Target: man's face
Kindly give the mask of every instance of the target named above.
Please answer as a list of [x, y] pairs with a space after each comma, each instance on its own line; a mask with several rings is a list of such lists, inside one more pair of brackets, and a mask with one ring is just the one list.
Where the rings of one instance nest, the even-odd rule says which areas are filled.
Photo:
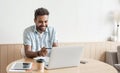
[[48, 15], [44, 15], [40, 16], [37, 16], [37, 17], [34, 21], [36, 25], [36, 29], [41, 32], [44, 32], [45, 31], [47, 26], [48, 26]]

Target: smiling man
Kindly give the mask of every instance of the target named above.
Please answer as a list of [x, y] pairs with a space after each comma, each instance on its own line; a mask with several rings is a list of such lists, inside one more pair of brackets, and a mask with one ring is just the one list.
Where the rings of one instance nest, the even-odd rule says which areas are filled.
[[33, 58], [39, 56], [47, 56], [48, 54], [49, 52], [50, 54], [50, 50], [52, 47], [56, 47], [58, 46], [58, 42], [57, 42], [55, 29], [52, 27], [48, 26], [49, 12], [47, 9], [43, 8], [39, 8], [35, 10], [34, 19], [35, 25], [33, 25], [25, 29], [23, 35], [23, 42], [25, 51], [25, 55], [30, 58]]

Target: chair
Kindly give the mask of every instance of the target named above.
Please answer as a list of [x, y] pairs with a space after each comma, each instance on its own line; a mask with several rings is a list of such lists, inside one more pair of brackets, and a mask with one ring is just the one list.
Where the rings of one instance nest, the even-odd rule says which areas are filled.
[[117, 46], [117, 50], [113, 51], [114, 50], [108, 51], [106, 53], [106, 63], [107, 63], [115, 67], [118, 71], [118, 73], [120, 73], [120, 46]]

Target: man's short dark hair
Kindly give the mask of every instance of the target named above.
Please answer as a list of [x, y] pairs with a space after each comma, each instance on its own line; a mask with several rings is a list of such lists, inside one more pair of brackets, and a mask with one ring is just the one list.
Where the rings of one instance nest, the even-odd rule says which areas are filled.
[[36, 16], [48, 15], [49, 15], [49, 11], [47, 9], [43, 8], [39, 8], [35, 10], [35, 14], [34, 15], [35, 19], [38, 17]]

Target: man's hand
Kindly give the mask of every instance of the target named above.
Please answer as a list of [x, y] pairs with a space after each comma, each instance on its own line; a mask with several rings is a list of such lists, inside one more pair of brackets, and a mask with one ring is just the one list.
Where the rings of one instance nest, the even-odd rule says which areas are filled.
[[48, 52], [47, 49], [47, 48], [44, 47], [40, 49], [42, 50], [39, 51], [39, 56], [46, 56]]

